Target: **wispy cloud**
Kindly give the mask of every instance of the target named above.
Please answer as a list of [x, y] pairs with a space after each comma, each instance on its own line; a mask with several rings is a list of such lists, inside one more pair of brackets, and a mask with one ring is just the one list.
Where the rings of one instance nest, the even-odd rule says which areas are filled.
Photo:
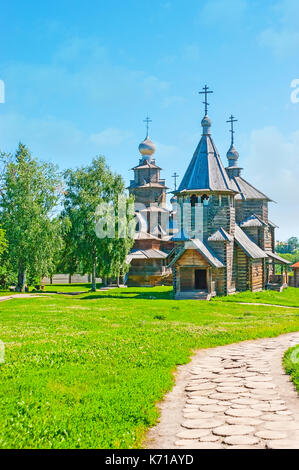
[[271, 204], [270, 211], [270, 218], [280, 226], [279, 233], [279, 238], [286, 238], [291, 235], [299, 236], [299, 224], [298, 211], [299, 189], [298, 181], [299, 167], [299, 130], [288, 135], [284, 135], [277, 127], [266, 127], [265, 128], [253, 131], [251, 134], [249, 144], [249, 152], [247, 156], [244, 160], [244, 177], [254, 184], [271, 198], [277, 202], [277, 204]]
[[258, 35], [258, 40], [261, 45], [269, 48], [278, 58], [283, 58], [298, 54], [299, 42], [299, 34], [298, 30], [299, 26], [299, 4], [297, 0], [279, 0], [271, 7], [271, 14], [276, 16], [278, 19], [276, 22], [277, 25], [274, 29], [273, 27], [267, 28]]
[[206, 0], [201, 8], [197, 17], [197, 21], [203, 24], [216, 25], [228, 29], [233, 25], [238, 28], [238, 23], [244, 18], [248, 4], [247, 5], [247, 0]]
[[92, 134], [90, 136], [90, 141], [94, 143], [99, 146], [117, 146], [126, 141], [132, 137], [132, 133], [118, 129], [114, 128], [108, 128], [98, 133]]

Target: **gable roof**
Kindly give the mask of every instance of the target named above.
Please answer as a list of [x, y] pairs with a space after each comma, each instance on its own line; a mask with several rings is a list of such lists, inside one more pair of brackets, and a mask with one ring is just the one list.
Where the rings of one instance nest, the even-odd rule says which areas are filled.
[[248, 217], [243, 221], [240, 223], [240, 227], [263, 227], [267, 226], [267, 223], [262, 220], [258, 215], [254, 214], [252, 214], [252, 215]]
[[[225, 191], [232, 191], [229, 177], [222, 163], [217, 149], [209, 132], [210, 123], [209, 119], [206, 115], [202, 122], [204, 131], [196, 150], [178, 189], [178, 192], [185, 190], [200, 190]], [[208, 121], [208, 126], [204, 127], [204, 126]]]
[[226, 266], [215, 254], [211, 248], [207, 244], [203, 242], [198, 239], [192, 239], [187, 241], [177, 255], [173, 258], [169, 264], [169, 268], [180, 258], [187, 249], [196, 249], [206, 260], [210, 264], [215, 268], [222, 268]]
[[271, 258], [272, 258], [277, 261], [281, 263], [282, 264], [287, 264], [285, 265], [291, 264], [291, 262], [281, 257], [275, 253], [274, 253], [271, 251], [266, 250], [267, 255]]
[[271, 227], [275, 228], [279, 228], [276, 224], [269, 220], [268, 221], [268, 225]]
[[290, 267], [292, 268], [298, 268], [299, 270], [299, 262], [297, 262]]
[[232, 241], [233, 239], [234, 238], [230, 235], [221, 227], [221, 228], [212, 234], [208, 239], [208, 241], [212, 242], [221, 241]]
[[268, 255], [250, 238], [248, 236], [238, 225], [235, 225], [235, 240], [238, 245], [247, 255], [248, 256], [253, 259], [268, 258]]
[[165, 259], [168, 255], [168, 254], [162, 251], [157, 249], [152, 249], [142, 250], [136, 249], [138, 250], [132, 250], [127, 257], [126, 262], [129, 263], [134, 259]]
[[143, 162], [136, 166], [131, 169], [134, 170], [138, 170], [151, 168], [152, 169], [157, 169], [161, 170], [162, 168], [158, 166], [154, 163], [152, 163], [146, 160], [143, 161]]
[[148, 239], [159, 240], [159, 241], [161, 240], [157, 237], [145, 231], [141, 231], [135, 233], [134, 238], [136, 240], [144, 240]]
[[271, 199], [252, 185], [247, 181], [240, 176], [233, 176], [230, 181], [232, 188], [240, 194], [235, 195], [237, 200], [244, 199], [242, 200], [250, 199], [254, 199], [271, 201]]

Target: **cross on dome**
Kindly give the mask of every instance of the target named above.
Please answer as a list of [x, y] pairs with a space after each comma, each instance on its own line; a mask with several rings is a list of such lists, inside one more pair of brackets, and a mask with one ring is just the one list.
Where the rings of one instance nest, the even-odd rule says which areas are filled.
[[204, 102], [202, 102], [205, 106], [205, 116], [207, 116], [209, 102], [208, 104], [207, 100], [208, 94], [214, 93], [213, 92], [213, 91], [208, 89], [210, 88], [206, 85], [203, 87], [203, 91], [198, 92], [199, 94], [203, 94], [205, 95], [205, 99]]

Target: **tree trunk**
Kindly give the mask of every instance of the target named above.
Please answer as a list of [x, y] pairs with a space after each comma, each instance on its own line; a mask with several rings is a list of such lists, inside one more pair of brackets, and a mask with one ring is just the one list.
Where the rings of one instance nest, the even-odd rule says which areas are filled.
[[26, 271], [25, 271], [22, 269], [20, 269], [18, 273], [18, 281], [16, 289], [17, 292], [23, 292], [25, 291], [26, 277]]
[[69, 279], [68, 277], [69, 283], [70, 285], [72, 282], [72, 277], [70, 273], [69, 275]]
[[120, 276], [118, 272], [117, 279], [117, 287], [121, 286], [120, 285]]
[[96, 292], [96, 264], [94, 261], [92, 269], [92, 289], [91, 287], [92, 292]]

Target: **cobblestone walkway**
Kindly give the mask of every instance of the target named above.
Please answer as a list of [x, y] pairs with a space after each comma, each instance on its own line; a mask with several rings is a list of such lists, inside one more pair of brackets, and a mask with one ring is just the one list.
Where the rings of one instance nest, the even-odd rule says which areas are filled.
[[284, 353], [289, 347], [299, 344], [299, 332], [283, 335], [275, 338], [250, 341], [201, 351], [197, 353], [189, 364], [179, 368], [175, 387], [165, 398], [160, 406], [161, 410], [160, 423], [148, 432], [147, 448], [187, 449], [250, 448], [292, 448], [299, 449], [299, 395], [283, 370], [281, 360]]

